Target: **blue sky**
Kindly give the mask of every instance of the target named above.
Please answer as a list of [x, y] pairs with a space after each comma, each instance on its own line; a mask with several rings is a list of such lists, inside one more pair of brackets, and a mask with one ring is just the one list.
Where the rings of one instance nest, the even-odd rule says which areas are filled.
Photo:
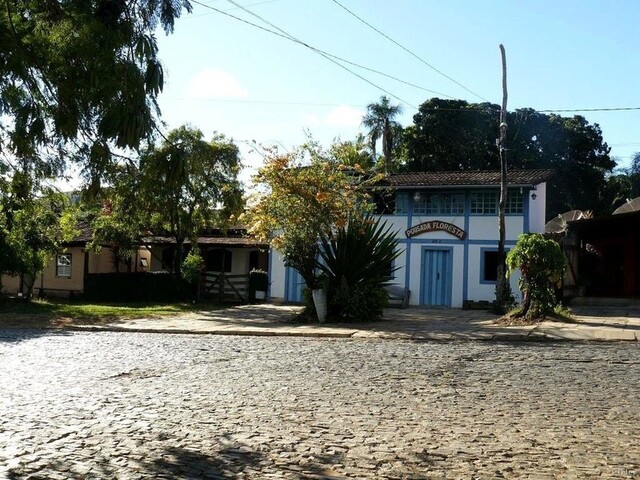
[[[233, 0], [306, 44], [433, 91], [472, 102], [485, 100], [501, 103], [500, 42], [507, 48], [509, 109], [528, 107], [540, 110], [627, 107], [640, 107], [640, 27], [640, 3], [636, 1], [556, 1], [388, 0], [339, 0], [340, 3], [430, 64], [430, 68], [349, 14], [332, 0]], [[214, 130], [233, 138], [242, 148], [247, 168], [245, 180], [261, 161], [242, 142], [250, 140], [290, 148], [305, 141], [305, 128], [319, 141], [328, 144], [333, 138], [352, 139], [363, 128], [359, 125], [367, 105], [388, 94], [344, 70], [307, 48], [195, 4], [193, 13], [177, 20], [174, 35], [157, 34], [166, 76], [165, 88], [159, 101], [168, 130], [187, 122], [201, 129], [208, 138]], [[631, 155], [640, 149], [640, 110], [609, 112], [580, 112], [592, 123], [599, 123], [606, 141], [622, 166], [628, 165]], [[418, 105], [436, 95], [349, 65], [350, 69], [393, 95], [392, 103], [404, 103], [400, 123], [409, 125]], [[201, 0], [205, 4], [273, 30], [270, 26], [226, 0]]]

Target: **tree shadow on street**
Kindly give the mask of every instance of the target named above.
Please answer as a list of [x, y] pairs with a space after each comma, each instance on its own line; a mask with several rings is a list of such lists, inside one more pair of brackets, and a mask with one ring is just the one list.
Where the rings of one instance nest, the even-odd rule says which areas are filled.
[[244, 445], [232, 442], [227, 437], [220, 440], [220, 448], [211, 455], [194, 449], [178, 447], [168, 447], [160, 457], [145, 465], [147, 472], [157, 478], [200, 478], [215, 479], [238, 478], [238, 475], [251, 469], [259, 471], [263, 458], [262, 454]]
[[71, 333], [60, 329], [48, 328], [18, 328], [12, 327], [3, 329], [0, 323], [0, 344], [5, 343], [16, 343], [44, 336], [65, 336], [73, 334]]

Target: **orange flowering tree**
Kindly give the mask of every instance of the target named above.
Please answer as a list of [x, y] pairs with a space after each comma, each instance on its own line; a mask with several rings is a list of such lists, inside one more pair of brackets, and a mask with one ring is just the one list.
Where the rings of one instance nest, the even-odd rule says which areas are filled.
[[273, 150], [266, 153], [264, 165], [254, 179], [259, 191], [248, 204], [252, 205], [243, 217], [249, 232], [261, 240], [266, 241], [283, 255], [285, 264], [298, 270], [310, 290], [319, 287], [315, 264], [320, 236], [345, 225], [350, 218], [360, 217], [369, 209], [364, 186], [376, 179], [368, 178], [358, 164], [347, 165], [336, 153], [336, 149], [324, 150], [315, 142], [311, 141], [292, 152], [283, 154]]

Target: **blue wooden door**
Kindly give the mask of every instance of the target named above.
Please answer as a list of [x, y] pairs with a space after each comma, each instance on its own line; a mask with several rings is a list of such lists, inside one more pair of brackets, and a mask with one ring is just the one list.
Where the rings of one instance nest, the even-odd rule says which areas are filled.
[[421, 304], [428, 306], [451, 306], [452, 268], [452, 252], [448, 249], [427, 249], [423, 250], [422, 269]]
[[299, 272], [295, 269], [290, 267], [286, 267], [285, 276], [286, 284], [285, 297], [286, 301], [300, 303], [302, 303], [302, 290], [305, 284], [303, 279]]

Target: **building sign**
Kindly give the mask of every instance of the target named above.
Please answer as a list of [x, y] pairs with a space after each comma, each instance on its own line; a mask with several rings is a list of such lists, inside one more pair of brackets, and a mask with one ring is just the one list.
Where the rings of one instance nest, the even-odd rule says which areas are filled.
[[466, 239], [466, 232], [458, 227], [450, 223], [441, 221], [430, 221], [428, 222], [421, 223], [410, 228], [405, 231], [406, 237], [410, 238], [426, 232], [439, 231], [444, 231], [462, 240]]

